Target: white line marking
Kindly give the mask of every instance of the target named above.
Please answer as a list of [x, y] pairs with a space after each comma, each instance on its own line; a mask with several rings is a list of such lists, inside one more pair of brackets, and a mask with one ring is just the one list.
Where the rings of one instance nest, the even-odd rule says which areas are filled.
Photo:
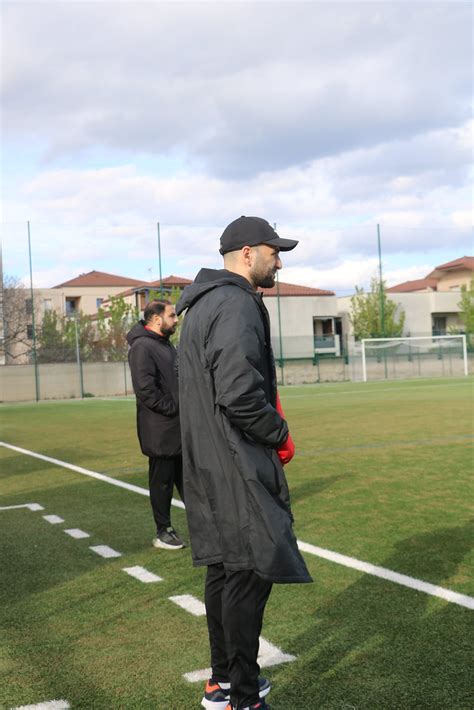
[[[296, 661], [296, 657], [290, 654], [283, 653], [278, 647], [272, 644], [262, 637], [260, 637], [260, 648], [258, 658], [258, 662], [261, 667], [268, 667], [280, 664], [280, 663]], [[212, 673], [211, 668], [206, 668], [183, 674], [183, 677], [190, 683], [204, 681], [211, 677]]]
[[150, 583], [163, 581], [162, 578], [140, 566], [134, 566], [130, 567], [124, 568], [122, 571], [144, 583]]
[[44, 515], [43, 518], [48, 522], [52, 524], [60, 524], [65, 522], [64, 519], [57, 515]]
[[96, 546], [91, 546], [90, 549], [100, 556], [104, 558], [114, 558], [122, 556], [122, 553], [119, 552], [106, 545], [100, 545]]
[[470, 609], [474, 609], [474, 598], [466, 595], [461, 594], [439, 586], [419, 580], [410, 576], [401, 574], [388, 569], [322, 548], [303, 542], [298, 540], [298, 547], [302, 551], [363, 572], [428, 594], [465, 607]]
[[64, 700], [54, 700], [50, 701], [47, 701], [36, 704], [25, 705], [14, 708], [11, 710], [67, 710], [70, 708], [70, 704]]
[[188, 594], [183, 595], [178, 595], [169, 597], [170, 600], [182, 608], [190, 613], [195, 616], [205, 616], [206, 612], [205, 605], [200, 600], [193, 596]]
[[28, 504], [15, 505], [11, 506], [0, 507], [0, 511], [3, 510], [9, 510], [16, 509], [27, 508], [32, 511], [35, 511], [44, 510], [44, 507], [39, 504], [35, 503], [30, 503]]
[[90, 534], [80, 529], [74, 528], [70, 529], [66, 529], [63, 531], [71, 537], [77, 539], [89, 538]]
[[[142, 495], [149, 496], [149, 491], [146, 489], [90, 470], [50, 457], [2, 442], [0, 442], [0, 445], [17, 452], [43, 460], [53, 464], [91, 477]], [[172, 504], [177, 507], [184, 509], [184, 502], [173, 498]]]
[[[467, 596], [414, 578], [343, 555], [299, 541], [298, 546], [303, 551], [364, 572], [431, 595], [439, 597], [449, 602], [469, 608], [474, 610], [474, 597]], [[86, 469], [17, 447], [0, 441], [0, 445], [26, 455], [32, 456], [92, 477], [143, 495], [149, 496], [148, 490]], [[173, 499], [172, 503], [178, 507], [185, 508], [181, 501]]]

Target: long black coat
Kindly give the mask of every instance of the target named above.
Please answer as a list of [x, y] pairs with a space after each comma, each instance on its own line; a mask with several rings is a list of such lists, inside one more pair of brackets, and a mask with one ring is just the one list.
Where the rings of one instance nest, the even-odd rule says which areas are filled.
[[271, 346], [268, 314], [260, 297], [244, 278], [225, 270], [216, 271], [204, 269], [198, 275], [194, 284], [186, 287], [177, 306], [178, 313], [188, 308], [182, 328], [180, 342], [180, 403], [186, 507], [194, 564], [198, 566], [222, 562], [228, 570], [254, 569], [263, 578], [276, 582], [308, 582], [312, 580], [299, 552], [293, 530], [287, 482], [275, 448], [286, 440], [289, 428], [276, 410], [276, 376]]
[[177, 366], [177, 351], [168, 339], [146, 329], [142, 320], [127, 334], [127, 340], [130, 346], [128, 356], [137, 406], [137, 431], [142, 452], [149, 457], [174, 457], [181, 454], [181, 447]]

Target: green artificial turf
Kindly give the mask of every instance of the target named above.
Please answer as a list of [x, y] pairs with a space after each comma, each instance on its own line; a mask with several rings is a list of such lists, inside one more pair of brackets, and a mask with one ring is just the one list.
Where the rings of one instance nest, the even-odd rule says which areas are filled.
[[[189, 710], [199, 708], [203, 685], [185, 682], [182, 674], [209, 666], [206, 619], [193, 616], [168, 600], [171, 595], [190, 594], [203, 600], [204, 570], [192, 568], [190, 551], [168, 552], [152, 548], [153, 525], [147, 497], [1, 447], [1, 506], [41, 503], [46, 510], [34, 512], [25, 508], [0, 511], [1, 593], [0, 707], [7, 708], [61, 698], [77, 709]], [[472, 379], [325, 385], [281, 388], [282, 403], [299, 453], [287, 469], [298, 539], [465, 594], [473, 595], [473, 559], [472, 484], [473, 462]], [[272, 710], [311, 710], [318, 708], [369, 710], [423, 708], [455, 710], [474, 708], [471, 676], [472, 610], [312, 555], [304, 554], [315, 581], [312, 585], [275, 585], [267, 607], [263, 636], [298, 660], [263, 670], [274, 686], [270, 697]], [[1, 406], [3, 441], [147, 488], [147, 461], [138, 451], [134, 399], [89, 400]], [[144, 584], [125, 574], [121, 568], [139, 565], [163, 578], [162, 583]], [[122, 552], [120, 559], [102, 559], [88, 548], [102, 543]], [[173, 508], [173, 523], [187, 537], [184, 510]], [[62, 531], [73, 527], [87, 531], [92, 537], [75, 541]], [[42, 515], [57, 514], [66, 522], [51, 526]]]

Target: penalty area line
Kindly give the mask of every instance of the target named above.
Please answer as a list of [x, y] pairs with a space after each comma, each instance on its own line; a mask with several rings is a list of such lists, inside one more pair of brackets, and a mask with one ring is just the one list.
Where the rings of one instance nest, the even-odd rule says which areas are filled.
[[[442, 599], [449, 602], [474, 610], [474, 597], [458, 593], [443, 587], [435, 585], [413, 577], [395, 572], [391, 570], [307, 543], [298, 540], [298, 546], [301, 551], [386, 580]], [[0, 441], [0, 445], [6, 448], [91, 477], [142, 495], [149, 495], [149, 490], [90, 470]], [[181, 508], [185, 507], [181, 500], [172, 499], [172, 504]]]

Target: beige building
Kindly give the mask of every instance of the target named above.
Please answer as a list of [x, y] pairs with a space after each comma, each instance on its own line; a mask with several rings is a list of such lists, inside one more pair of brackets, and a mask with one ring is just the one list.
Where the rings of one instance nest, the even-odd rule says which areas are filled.
[[[388, 297], [398, 305], [405, 312], [404, 335], [413, 336], [445, 335], [455, 330], [463, 331], [463, 324], [459, 317], [461, 294], [461, 287], [469, 287], [474, 274], [474, 256], [465, 256], [455, 260], [439, 265], [423, 279], [409, 281], [387, 288]], [[339, 310], [343, 320], [344, 331], [348, 333], [352, 332], [349, 316], [351, 309], [351, 302], [350, 297], [338, 298]]]
[[[280, 351], [285, 359], [312, 358], [317, 354], [340, 356], [342, 338], [341, 321], [337, 312], [337, 300], [334, 292], [280, 282], [278, 286], [268, 289], [260, 289], [270, 316], [273, 348], [277, 358], [281, 358]], [[151, 293], [160, 291], [160, 280], [132, 288], [120, 293], [127, 303], [143, 311]], [[193, 281], [182, 277], [172, 275], [163, 279], [162, 283], [165, 294], [176, 288], [181, 290]], [[107, 301], [102, 305], [107, 310]]]

